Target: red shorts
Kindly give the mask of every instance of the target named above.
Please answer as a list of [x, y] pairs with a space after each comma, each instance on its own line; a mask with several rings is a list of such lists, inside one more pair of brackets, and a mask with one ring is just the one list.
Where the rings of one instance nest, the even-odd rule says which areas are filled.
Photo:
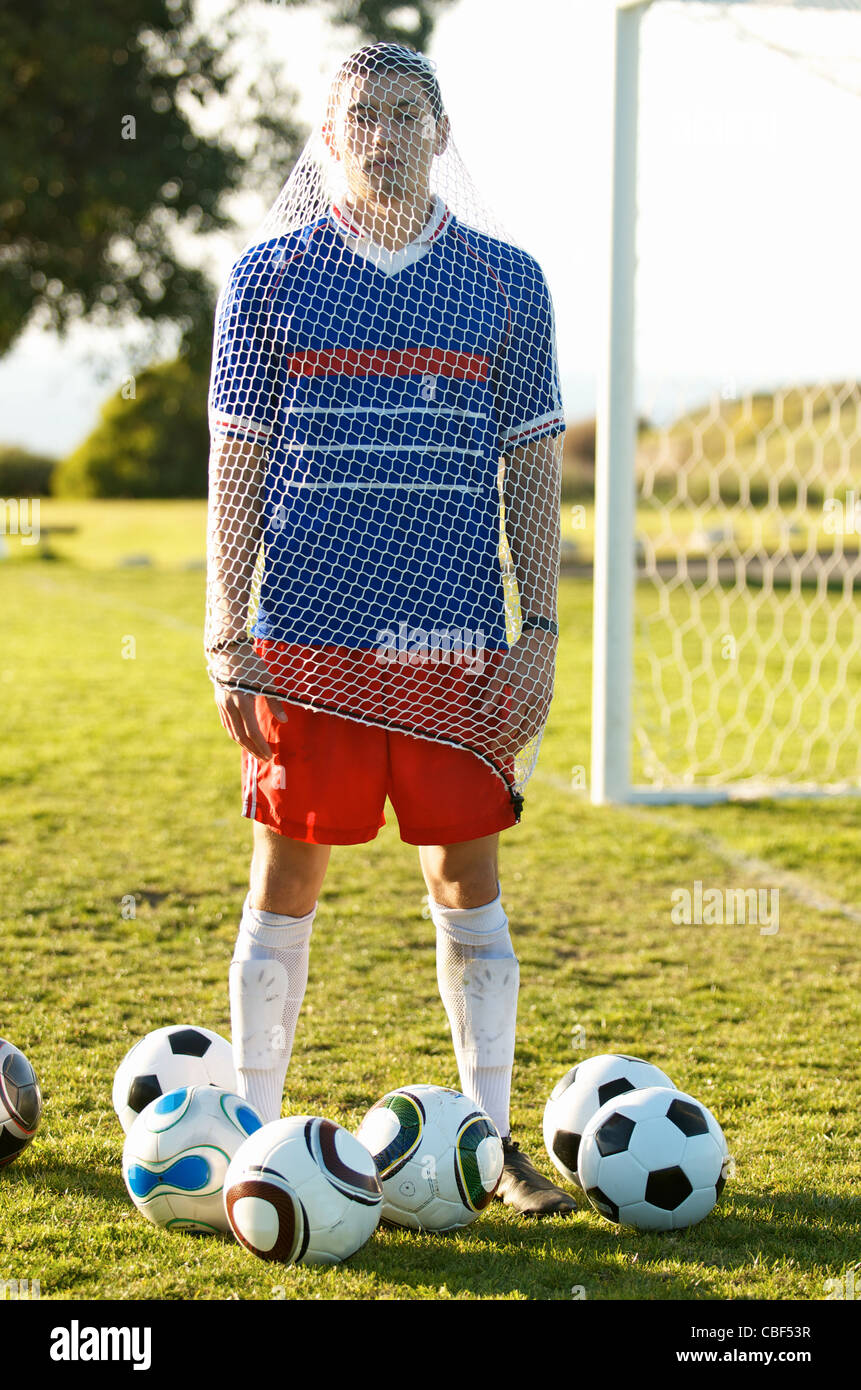
[[401, 840], [411, 844], [451, 844], [480, 838], [512, 826], [518, 820], [507, 786], [499, 775], [468, 750], [287, 703], [288, 722], [279, 723], [263, 700], [257, 700], [257, 716], [263, 733], [275, 755], [265, 764], [243, 751], [243, 815], [267, 825], [282, 835], [311, 844], [358, 844], [373, 840], [385, 822], [383, 810], [387, 796], [397, 816]]

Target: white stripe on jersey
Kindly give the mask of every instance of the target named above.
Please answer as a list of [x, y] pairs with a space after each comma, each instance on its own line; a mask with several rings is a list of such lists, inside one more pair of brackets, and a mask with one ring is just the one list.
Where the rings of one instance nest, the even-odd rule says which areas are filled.
[[321, 453], [354, 454], [358, 452], [383, 453], [400, 453], [409, 452], [425, 454], [455, 454], [459, 457], [469, 455], [484, 458], [484, 450], [464, 449], [458, 446], [430, 445], [423, 444], [411, 445], [380, 445], [374, 442], [364, 445], [359, 444], [330, 446], [309, 444], [302, 442], [293, 444], [288, 440], [284, 442], [286, 451], [291, 454]]
[[213, 431], [228, 429], [232, 430], [239, 429], [245, 430], [252, 434], [258, 434], [266, 438], [272, 434], [273, 430], [247, 418], [229, 415], [219, 410], [215, 417], [210, 416], [210, 424]]
[[458, 491], [476, 494], [482, 490], [475, 485], [445, 484], [426, 482], [310, 482], [301, 481], [295, 482], [287, 480], [283, 486], [288, 490], [301, 488], [306, 489], [394, 490], [398, 489], [413, 490], [441, 490]]
[[334, 408], [313, 406], [299, 407], [288, 407], [285, 413], [288, 417], [294, 414], [350, 415], [368, 414], [396, 415], [417, 413], [458, 418], [483, 420], [488, 418], [484, 413], [467, 410], [455, 407], [410, 406], [395, 407], [363, 406]]
[[551, 411], [545, 415], [508, 429], [504, 431], [501, 437], [503, 442], [510, 444], [524, 441], [534, 432], [554, 424], [564, 424], [564, 420], [558, 411]]

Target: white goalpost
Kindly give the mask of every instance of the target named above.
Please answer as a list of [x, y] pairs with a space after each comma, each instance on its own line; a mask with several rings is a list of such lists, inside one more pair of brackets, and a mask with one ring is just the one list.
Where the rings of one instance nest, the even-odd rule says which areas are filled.
[[[597, 804], [628, 801], [709, 801], [752, 796], [857, 794], [861, 787], [861, 339], [847, 330], [861, 319], [861, 283], [855, 255], [841, 262], [831, 249], [832, 234], [858, 223], [857, 151], [861, 140], [861, 0], [616, 0], [613, 9], [613, 93], [605, 341], [601, 351], [597, 410], [591, 800]], [[686, 167], [679, 168], [660, 209], [646, 195], [664, 152], [655, 148], [655, 122], [643, 119], [672, 66], [673, 43], [683, 29], [694, 38], [673, 116], [689, 132]], [[698, 98], [708, 70], [724, 87], [726, 119], [753, 97], [726, 147], [735, 163], [709, 173], [710, 151]], [[794, 150], [810, 82], [828, 89], [827, 143]], [[757, 228], [777, 208], [779, 235], [764, 244]], [[771, 153], [764, 159], [757, 126], [768, 126]], [[677, 360], [665, 370], [662, 350], [670, 342]], [[785, 169], [798, 166], [797, 186]]]

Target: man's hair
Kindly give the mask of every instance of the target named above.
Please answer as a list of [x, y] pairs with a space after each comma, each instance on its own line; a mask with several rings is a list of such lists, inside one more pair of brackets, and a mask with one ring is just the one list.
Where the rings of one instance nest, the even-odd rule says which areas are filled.
[[392, 43], [378, 43], [360, 48], [344, 61], [336, 74], [332, 87], [332, 93], [335, 97], [346, 81], [354, 77], [374, 76], [389, 73], [398, 73], [414, 79], [420, 84], [428, 99], [434, 119], [438, 123], [444, 118], [445, 113], [439, 84], [430, 62], [426, 56], [403, 45]]

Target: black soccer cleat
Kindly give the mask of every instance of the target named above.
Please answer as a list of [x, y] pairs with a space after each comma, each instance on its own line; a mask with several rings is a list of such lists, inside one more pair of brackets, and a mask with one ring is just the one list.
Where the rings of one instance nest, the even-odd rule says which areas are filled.
[[504, 1159], [503, 1173], [494, 1198], [501, 1201], [523, 1215], [532, 1216], [567, 1215], [577, 1210], [577, 1205], [573, 1198], [543, 1176], [535, 1167], [530, 1158], [521, 1151], [517, 1142], [509, 1136], [502, 1139]]

